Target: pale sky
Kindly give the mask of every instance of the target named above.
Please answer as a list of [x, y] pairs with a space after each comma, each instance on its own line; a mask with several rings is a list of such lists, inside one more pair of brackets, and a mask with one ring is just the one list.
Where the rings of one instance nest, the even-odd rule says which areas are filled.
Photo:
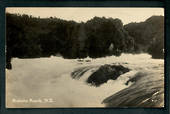
[[55, 17], [67, 20], [73, 20], [79, 22], [83, 21], [84, 22], [94, 17], [94, 16], [103, 17], [103, 16], [107, 17], [118, 18], [122, 20], [123, 24], [126, 24], [132, 22], [138, 22], [145, 21], [145, 20], [153, 15], [160, 15], [164, 16], [164, 9], [162, 8], [117, 8], [119, 7], [113, 8], [106, 8], [100, 7], [102, 8], [96, 7], [98, 8], [94, 7], [58, 7], [54, 8], [54, 7], [32, 7], [8, 7], [7, 9], [6, 7], [6, 12], [13, 13], [26, 14], [31, 15], [36, 17], [40, 16], [40, 18], [53, 17]]

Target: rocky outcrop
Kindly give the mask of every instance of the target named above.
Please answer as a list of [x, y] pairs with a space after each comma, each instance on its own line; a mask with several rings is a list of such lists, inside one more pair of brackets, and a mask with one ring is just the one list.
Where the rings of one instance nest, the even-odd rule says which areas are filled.
[[115, 80], [121, 75], [127, 72], [129, 72], [130, 69], [126, 68], [121, 65], [110, 65], [106, 64], [106, 65], [101, 66], [98, 70], [88, 77], [90, 78], [87, 79], [87, 83], [89, 83], [95, 86], [99, 86], [104, 83], [111, 79], [114, 80]]

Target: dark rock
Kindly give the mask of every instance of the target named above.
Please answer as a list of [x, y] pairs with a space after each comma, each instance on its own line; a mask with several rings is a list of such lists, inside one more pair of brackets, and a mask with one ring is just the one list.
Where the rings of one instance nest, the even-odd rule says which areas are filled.
[[12, 68], [11, 59], [12, 59], [10, 54], [7, 54], [6, 61], [6, 68], [9, 70], [13, 69]]
[[127, 85], [130, 83], [128, 82], [136, 82], [142, 78], [143, 77], [143, 73], [137, 73], [134, 77], [131, 78], [124, 84]]
[[12, 68], [12, 66], [11, 62], [7, 62], [6, 64], [6, 68], [9, 70], [13, 69]]
[[76, 61], [80, 62], [83, 62], [83, 59], [79, 59]]
[[91, 62], [91, 60], [85, 60], [85, 62]]
[[115, 80], [121, 75], [127, 72], [129, 72], [129, 69], [124, 67], [121, 65], [110, 65], [106, 64], [106, 65], [101, 66], [99, 69], [90, 76], [89, 77], [87, 80], [87, 83], [91, 83], [92, 85], [99, 86], [104, 83], [111, 79], [114, 80]]

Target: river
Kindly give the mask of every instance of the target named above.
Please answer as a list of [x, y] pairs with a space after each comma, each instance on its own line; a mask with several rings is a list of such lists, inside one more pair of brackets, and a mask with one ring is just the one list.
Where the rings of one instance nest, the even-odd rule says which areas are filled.
[[[12, 59], [12, 70], [6, 70], [6, 107], [11, 108], [50, 108], [65, 107], [63, 108], [72, 107], [132, 107], [164, 107], [164, 59], [152, 59], [150, 55], [143, 53], [145, 54], [123, 54], [119, 57], [111, 56], [93, 59], [88, 57], [84, 59], [66, 59], [59, 57], [52, 56], [48, 58], [23, 59], [15, 58]], [[109, 80], [105, 83], [98, 87], [96, 87], [86, 83], [87, 78], [101, 66], [107, 64], [119, 64], [131, 69], [130, 72], [121, 75], [115, 80]], [[80, 79], [73, 79], [70, 74], [78, 68], [86, 69], [86, 71]], [[136, 82], [130, 82], [127, 84], [128, 80], [135, 77], [140, 77]]]

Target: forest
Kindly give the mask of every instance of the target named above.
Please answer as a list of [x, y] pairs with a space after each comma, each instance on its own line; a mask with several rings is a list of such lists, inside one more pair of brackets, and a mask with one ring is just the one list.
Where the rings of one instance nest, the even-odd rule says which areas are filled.
[[26, 15], [14, 14], [6, 13], [6, 68], [11, 69], [11, 60], [13, 57], [24, 58], [31, 58], [48, 57], [52, 55], [55, 56], [61, 55], [63, 57], [69, 59], [81, 58], [85, 58], [88, 56], [92, 58], [96, 58], [101, 57], [114, 55], [119, 56], [123, 53], [143, 53], [143, 52], [151, 54], [153, 58], [159, 59], [164, 57], [164, 51], [163, 53], [164, 45], [164, 16], [153, 16], [147, 19], [146, 21], [138, 23], [130, 23], [124, 26], [120, 19], [116, 18], [95, 17], [91, 19], [86, 22], [81, 22], [79, 23], [72, 20], [68, 21], [54, 17], [46, 18], [34, 17], [30, 15]]

